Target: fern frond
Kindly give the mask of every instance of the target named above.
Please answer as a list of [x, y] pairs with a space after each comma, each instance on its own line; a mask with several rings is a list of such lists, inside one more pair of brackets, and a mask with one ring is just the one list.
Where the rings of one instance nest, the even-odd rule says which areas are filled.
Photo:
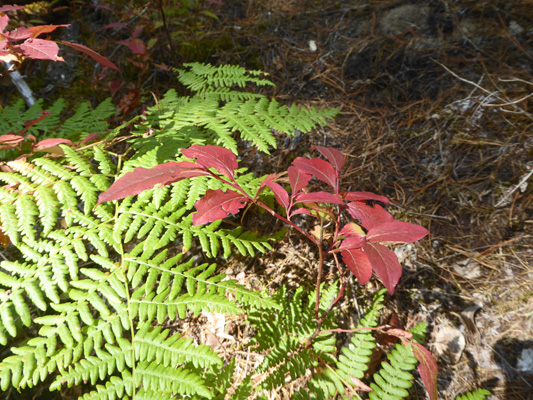
[[369, 400], [401, 400], [409, 395], [408, 389], [412, 386], [412, 382], [414, 378], [408, 371], [414, 370], [416, 366], [417, 361], [413, 354], [411, 347], [398, 344], [394, 348], [387, 356], [390, 362], [381, 362], [382, 368], [372, 376], [376, 382], [369, 385], [374, 391], [369, 393]]
[[455, 399], [458, 400], [483, 400], [488, 396], [492, 394], [491, 392], [485, 389], [479, 389], [474, 391], [466, 393], [465, 395], [459, 396]]

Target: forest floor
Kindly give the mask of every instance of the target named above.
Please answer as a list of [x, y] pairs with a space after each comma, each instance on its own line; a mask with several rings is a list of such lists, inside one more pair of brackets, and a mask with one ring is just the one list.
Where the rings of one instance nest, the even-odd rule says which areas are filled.
[[[111, 13], [105, 8], [98, 8], [98, 27], [91, 13], [72, 14], [88, 45], [124, 67], [131, 80], [114, 90], [110, 78], [101, 74], [89, 84], [62, 83], [50, 88], [44, 81], [41, 95], [52, 96], [63, 85], [73, 99], [108, 84], [102, 92], [108, 97], [110, 85], [123, 114], [131, 113], [175, 84], [166, 66], [194, 60], [219, 64], [236, 64], [266, 71], [277, 86], [272, 94], [282, 103], [340, 109], [340, 115], [328, 126], [304, 137], [299, 144], [287, 142], [262, 162], [269, 172], [285, 166], [295, 151], [306, 155], [312, 144], [338, 147], [349, 159], [342, 180], [354, 190], [371, 191], [388, 196], [393, 201], [389, 209], [396, 218], [425, 226], [432, 234], [421, 242], [397, 248], [405, 273], [388, 305], [392, 319], [406, 328], [419, 321], [429, 322], [429, 347], [439, 361], [439, 391], [441, 399], [453, 399], [460, 393], [482, 387], [492, 391], [496, 399], [533, 399], [533, 137], [533, 3], [529, 0], [502, 1], [442, 0], [421, 1], [297, 0], [210, 0], [201, 4], [218, 18], [191, 13], [184, 16], [183, 41], [169, 46], [164, 30], [149, 26], [139, 4]], [[313, 277], [315, 261], [306, 245], [290, 238], [264, 259], [229, 266], [237, 274], [277, 287], [282, 283], [293, 286]], [[132, 57], [123, 46], [111, 55], [115, 42], [128, 37], [101, 26], [118, 21], [133, 29], [143, 24], [145, 42], [156, 34], [160, 46], [174, 51], [152, 51], [150, 58]], [[362, 289], [356, 288], [358, 299], [375, 292], [381, 284], [375, 279]], [[425, 399], [424, 387], [417, 381], [411, 399]], [[356, 310], [348, 308], [341, 311], [344, 319]], [[89, 23], [94, 33], [86, 34]], [[285, 398], [281, 392], [271, 398]]]

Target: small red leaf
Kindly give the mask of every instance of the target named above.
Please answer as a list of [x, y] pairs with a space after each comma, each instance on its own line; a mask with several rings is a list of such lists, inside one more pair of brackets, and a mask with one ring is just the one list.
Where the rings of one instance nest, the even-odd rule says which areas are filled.
[[369, 192], [343, 192], [341, 195], [345, 200], [350, 201], [361, 201], [372, 200], [379, 201], [385, 203], [390, 203], [389, 199], [387, 197]]
[[379, 242], [399, 242], [406, 243], [418, 241], [430, 233], [426, 228], [421, 226], [399, 221], [393, 221], [384, 223], [369, 230], [367, 236], [367, 240], [374, 243]]
[[200, 225], [219, 220], [224, 218], [231, 214], [235, 214], [248, 203], [248, 199], [240, 193], [228, 190], [226, 193], [219, 189], [215, 190], [211, 190], [206, 191], [206, 195], [195, 203], [195, 207], [198, 212], [192, 215], [192, 219], [193, 225]]
[[145, 55], [146, 51], [146, 46], [142, 39], [132, 39], [134, 40], [129, 40], [117, 41], [117, 43], [127, 45], [130, 50], [133, 54]]
[[347, 210], [352, 217], [358, 219], [365, 229], [371, 229], [381, 225], [382, 223], [393, 221], [393, 218], [391, 214], [387, 212], [384, 208], [377, 204], [370, 206], [361, 201], [353, 201], [347, 204]]
[[351, 236], [342, 241], [341, 245], [338, 247], [337, 251], [341, 250], [354, 249], [360, 249], [362, 246], [363, 240], [362, 242], [361, 237], [353, 236]]
[[299, 208], [290, 213], [291, 217], [298, 214], [311, 215], [311, 213], [308, 209], [304, 208]]
[[47, 148], [56, 146], [60, 144], [66, 144], [70, 146], [74, 146], [75, 145], [71, 141], [67, 139], [57, 138], [48, 138], [50, 139], [45, 139], [37, 143], [36, 145], [39, 150]]
[[301, 190], [307, 186], [312, 176], [299, 170], [297, 167], [292, 166], [287, 169], [290, 184], [293, 196], [297, 194]]
[[289, 205], [289, 196], [287, 192], [282, 186], [275, 182], [271, 181], [267, 181], [263, 183], [270, 188], [273, 192], [278, 203], [281, 206], [285, 209], [288, 209]]
[[24, 125], [26, 129], [34, 125], [44, 119], [47, 115], [51, 114], [50, 112], [46, 111], [41, 111], [41, 116], [36, 119], [28, 121], [25, 122]]
[[68, 27], [71, 25], [69, 24], [66, 24], [62, 25], [44, 25], [36, 26], [28, 28], [28, 32], [29, 31], [32, 38], [35, 38], [42, 34], [47, 33], [53, 32], [56, 29], [62, 27]]
[[355, 250], [351, 249], [340, 252], [344, 262], [355, 276], [360, 284], [364, 285], [369, 281], [372, 275], [372, 267], [365, 253], [361, 250]]
[[92, 58], [98, 63], [105, 67], [113, 69], [120, 72], [117, 66], [105, 57], [94, 51], [85, 46], [75, 43], [65, 41], [61, 41], [61, 43], [71, 47], [76, 50], [86, 54]]
[[307, 174], [310, 174], [320, 180], [324, 182], [330, 186], [334, 189], [337, 194], [338, 191], [338, 183], [337, 176], [333, 167], [330, 163], [324, 160], [316, 158], [317, 159], [307, 159], [299, 157], [294, 160], [292, 164], [301, 171]]
[[118, 22], [114, 22], [106, 25], [101, 28], [103, 29], [120, 28], [122, 28], [129, 29], [127, 25], [123, 23]]
[[183, 149], [182, 154], [189, 158], [197, 158], [197, 163], [206, 167], [211, 167], [216, 169], [220, 173], [228, 177], [233, 179], [234, 175], [234, 170], [238, 168], [238, 164], [235, 155], [229, 150], [218, 146], [208, 145], [204, 146], [194, 145], [187, 149]]
[[4, 13], [8, 11], [12, 11], [24, 9], [26, 8], [25, 6], [13, 5], [5, 5], [1, 7], [0, 8], [0, 13]]
[[340, 151], [334, 148], [317, 146], [312, 146], [312, 150], [317, 149], [323, 156], [327, 158], [330, 163], [334, 166], [337, 171], [340, 171], [345, 161], [344, 157]]
[[356, 391], [371, 392], [373, 392], [373, 389], [372, 389], [367, 385], [359, 379], [355, 377], [351, 376], [349, 376], [350, 380]]
[[296, 203], [322, 203], [339, 204], [343, 203], [342, 199], [337, 195], [331, 193], [325, 192], [314, 192], [310, 193], [302, 193], [295, 196], [294, 201]]
[[23, 27], [18, 27], [18, 28], [8, 32], [4, 33], [4, 35], [10, 42], [22, 40], [30, 38], [31, 35], [29, 30], [27, 28]]
[[363, 245], [363, 250], [368, 258], [373, 269], [378, 277], [383, 283], [390, 294], [392, 295], [396, 286], [398, 283], [402, 273], [402, 268], [398, 261], [396, 254], [392, 251], [381, 245], [372, 243], [365, 242]]
[[343, 227], [339, 233], [341, 236], [348, 237], [355, 236], [359, 238], [360, 238], [366, 235], [362, 228], [358, 225], [352, 222], [350, 222], [343, 226]]
[[152, 189], [156, 184], [167, 185], [182, 179], [198, 176], [210, 175], [207, 171], [203, 170], [193, 163], [187, 161], [179, 162], [170, 162], [158, 165], [150, 169], [139, 167], [132, 172], [127, 173], [112, 184], [108, 190], [100, 195], [97, 204], [109, 201], [122, 199], [131, 196], [136, 195], [146, 190]]
[[386, 331], [387, 335], [393, 336], [399, 338], [403, 338], [408, 340], [412, 340], [413, 336], [412, 333], [409, 332], [402, 329], [394, 328], [390, 329], [389, 329]]
[[437, 400], [438, 397], [437, 384], [438, 367], [436, 362], [430, 352], [425, 348], [421, 345], [417, 343], [412, 343], [413, 354], [420, 364], [417, 368], [423, 381], [430, 398], [430, 400]]
[[[4, 36], [1, 34], [5, 31], [4, 30], [8, 24], [10, 19], [7, 15], [0, 15], [0, 37]], [[0, 49], [5, 47], [5, 43], [3, 46], [0, 46]], [[3, 41], [1, 42], [5, 42], [7, 41]]]
[[24, 56], [33, 59], [47, 60], [58, 61], [63, 61], [62, 57], [58, 57], [59, 47], [55, 42], [47, 40], [39, 39], [30, 39], [18, 45], [13, 47], [16, 51], [20, 53]]
[[10, 134], [0, 135], [0, 143], [2, 143], [8, 145], [12, 145], [14, 146], [19, 143], [23, 141], [25, 139], [20, 135]]

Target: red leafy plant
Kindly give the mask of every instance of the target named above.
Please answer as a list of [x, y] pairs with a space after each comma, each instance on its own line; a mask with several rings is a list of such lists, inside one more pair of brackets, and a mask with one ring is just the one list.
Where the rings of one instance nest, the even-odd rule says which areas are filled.
[[[317, 331], [309, 338], [308, 344], [321, 332], [320, 328], [326, 316], [343, 296], [346, 285], [346, 275], [338, 256], [361, 284], [367, 283], [374, 272], [392, 295], [402, 275], [402, 268], [394, 252], [385, 246], [390, 243], [408, 243], [417, 241], [430, 234], [423, 226], [398, 221], [378, 203], [390, 203], [387, 197], [368, 192], [341, 191], [341, 172], [345, 159], [341, 152], [334, 148], [316, 146], [312, 150], [317, 150], [325, 159], [318, 158], [310, 159], [297, 157], [285, 173], [268, 175], [263, 180], [256, 194], [252, 196], [236, 181], [237, 159], [231, 151], [221, 147], [209, 145], [204, 146], [194, 145], [181, 151], [184, 156], [195, 161], [168, 162], [149, 169], [139, 167], [119, 179], [105, 192], [100, 195], [98, 203], [119, 199], [138, 194], [157, 185], [167, 185], [182, 179], [199, 176], [210, 176], [225, 183], [228, 189], [208, 190], [203, 198], [195, 203], [196, 213], [192, 215], [193, 225], [200, 225], [216, 221], [237, 213], [251, 202], [298, 231], [317, 246], [319, 256], [316, 289], [316, 307]], [[408, 344], [412, 343], [415, 357], [420, 361], [419, 371], [432, 400], [436, 398], [436, 382], [437, 366], [430, 353], [421, 346], [413, 342], [410, 334], [400, 329], [390, 329], [385, 333], [398, 337]], [[320, 290], [324, 261], [330, 254], [334, 259], [341, 281], [341, 290], [324, 315], [319, 316]], [[293, 221], [296, 215], [305, 215], [318, 219], [318, 229], [308, 232]], [[262, 202], [261, 195], [267, 188], [271, 190], [282, 212], [277, 212]], [[309, 182], [314, 178], [325, 183], [329, 191], [309, 191]], [[333, 227], [326, 241], [325, 222], [330, 219]], [[347, 221], [346, 213], [352, 220]]]
[[[15, 62], [20, 66], [23, 60], [27, 58], [39, 60], [64, 61], [62, 57], [58, 56], [59, 48], [58, 44], [53, 40], [39, 38], [41, 35], [50, 33], [61, 27], [67, 27], [70, 25], [41, 25], [28, 28], [24, 27], [19, 27], [10, 31], [5, 30], [10, 20], [6, 12], [20, 10], [27, 7], [15, 5], [5, 5], [0, 7], [0, 62]], [[62, 43], [88, 55], [103, 66], [117, 70], [119, 69], [111, 61], [85, 46], [78, 44], [65, 41], [59, 41]], [[8, 72], [13, 72], [13, 68]]]

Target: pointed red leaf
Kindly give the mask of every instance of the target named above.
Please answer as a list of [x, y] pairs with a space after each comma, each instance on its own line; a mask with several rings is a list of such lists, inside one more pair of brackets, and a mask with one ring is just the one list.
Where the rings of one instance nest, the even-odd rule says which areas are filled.
[[289, 196], [287, 192], [282, 186], [277, 183], [270, 180], [263, 183], [270, 188], [273, 192], [278, 203], [282, 207], [287, 210], [289, 206]]
[[309, 202], [318, 203], [343, 204], [343, 200], [337, 195], [331, 193], [325, 192], [314, 192], [310, 193], [301, 193], [294, 197], [294, 203], [311, 203]]
[[364, 228], [371, 229], [381, 225], [382, 223], [393, 221], [393, 218], [391, 214], [387, 212], [384, 208], [377, 204], [374, 204], [374, 206], [370, 206], [361, 201], [353, 201], [347, 204], [347, 209], [350, 215], [360, 221]]
[[423, 381], [430, 398], [430, 400], [437, 400], [438, 396], [437, 385], [438, 365], [429, 351], [421, 345], [417, 343], [412, 343], [412, 347], [413, 353], [415, 357], [420, 363], [417, 368]]
[[189, 158], [196, 158], [198, 164], [208, 167], [215, 168], [220, 173], [233, 179], [234, 175], [234, 170], [238, 168], [238, 164], [235, 155], [229, 150], [218, 146], [208, 145], [204, 146], [194, 145], [186, 149], [182, 149], [182, 154]]
[[65, 144], [70, 146], [74, 146], [75, 145], [71, 141], [67, 139], [57, 138], [48, 138], [50, 139], [45, 139], [37, 143], [36, 145], [39, 150], [47, 148], [56, 146], [60, 144]]
[[127, 25], [123, 23], [119, 22], [115, 22], [106, 25], [101, 28], [102, 29], [120, 28], [122, 28], [129, 29]]
[[26, 7], [27, 6], [11, 5], [5, 5], [0, 7], [0, 13], [4, 13], [8, 11], [11, 11], [25, 9]]
[[4, 36], [10, 41], [17, 41], [26, 39], [30, 38], [31, 34], [29, 30], [27, 28], [23, 27], [18, 27], [17, 29], [4, 33]]
[[398, 261], [396, 254], [392, 251], [381, 245], [372, 243], [365, 242], [363, 245], [363, 250], [368, 258], [372, 267], [372, 268], [378, 277], [383, 283], [391, 295], [393, 294], [395, 288], [398, 283], [402, 273], [402, 268]]
[[305, 173], [310, 174], [329, 185], [338, 193], [338, 182], [336, 174], [332, 164], [324, 160], [316, 158], [317, 159], [307, 159], [299, 157], [294, 160], [292, 164], [301, 171]]
[[323, 156], [327, 158], [330, 163], [334, 166], [337, 171], [340, 171], [345, 161], [343, 154], [339, 150], [330, 147], [312, 146], [312, 150], [317, 149]]
[[366, 235], [366, 234], [360, 226], [352, 222], [350, 222], [343, 226], [343, 227], [339, 233], [341, 236], [348, 237], [355, 236], [359, 238], [360, 238]]
[[353, 236], [351, 236], [342, 241], [341, 245], [338, 247], [337, 251], [341, 250], [354, 249], [360, 249], [362, 246], [363, 240], [362, 242], [361, 237]]
[[107, 58], [92, 50], [85, 46], [75, 43], [65, 41], [61, 41], [61, 43], [69, 46], [80, 52], [84, 53], [88, 55], [92, 58], [98, 63], [105, 67], [113, 69], [120, 72], [119, 68]]
[[24, 137], [20, 135], [10, 134], [0, 135], [0, 143], [6, 144], [9, 145], [13, 145], [13, 146], [23, 141], [24, 141]]
[[350, 201], [363, 201], [372, 200], [379, 201], [385, 203], [390, 203], [390, 201], [387, 197], [369, 192], [343, 192], [341, 195], [345, 200]]
[[62, 27], [68, 27], [71, 25], [69, 24], [65, 24], [63, 25], [44, 25], [36, 26], [28, 28], [28, 32], [29, 31], [32, 38], [35, 38], [42, 34], [46, 33], [50, 33], [54, 31], [56, 29]]
[[291, 217], [298, 214], [311, 215], [311, 213], [308, 209], [304, 208], [299, 208], [291, 212]]
[[231, 214], [235, 214], [248, 203], [248, 199], [240, 193], [228, 190], [226, 193], [219, 189], [215, 190], [210, 190], [206, 191], [206, 195], [195, 203], [195, 207], [198, 212], [192, 215], [193, 226], [200, 225], [219, 220], [224, 218]]
[[290, 184], [292, 192], [292, 196], [296, 195], [298, 192], [307, 186], [312, 176], [299, 170], [298, 168], [292, 166], [287, 169]]
[[[8, 24], [10, 19], [7, 15], [0, 15], [0, 37], [4, 36], [1, 34], [5, 31], [4, 30]], [[4, 47], [5, 46], [5, 42], [3, 47], [2, 45], [0, 48], [0, 49]]]
[[65, 61], [60, 57], [58, 57], [59, 47], [55, 42], [47, 40], [39, 39], [30, 39], [18, 45], [12, 47], [23, 56], [33, 59], [47, 60], [58, 61]]
[[152, 189], [156, 184], [167, 185], [182, 179], [198, 176], [210, 175], [209, 173], [192, 162], [185, 161], [181, 162], [170, 162], [158, 165], [152, 168], [148, 169], [141, 167], [136, 168], [134, 171], [127, 173], [112, 184], [108, 190], [100, 195], [97, 204], [109, 201], [122, 199], [131, 196], [136, 195], [146, 190]]
[[355, 377], [351, 376], [349, 376], [350, 380], [356, 391], [371, 392], [373, 392], [373, 389], [372, 389], [362, 381], [359, 379]]
[[51, 114], [50, 112], [46, 111], [41, 111], [41, 116], [33, 120], [27, 121], [23, 124], [26, 129], [34, 125], [44, 119], [47, 115]]
[[340, 252], [344, 262], [355, 276], [361, 285], [366, 284], [370, 279], [372, 275], [372, 267], [366, 255], [362, 250], [357, 250], [351, 249]]
[[146, 46], [143, 40], [136, 38], [138, 39], [129, 40], [117, 41], [117, 43], [126, 45], [130, 50], [133, 54], [145, 55], [146, 51]]
[[398, 221], [393, 221], [384, 223], [369, 230], [367, 234], [367, 240], [374, 243], [381, 242], [399, 242], [406, 243], [418, 241], [430, 233], [426, 228], [419, 225], [415, 225], [410, 223]]

